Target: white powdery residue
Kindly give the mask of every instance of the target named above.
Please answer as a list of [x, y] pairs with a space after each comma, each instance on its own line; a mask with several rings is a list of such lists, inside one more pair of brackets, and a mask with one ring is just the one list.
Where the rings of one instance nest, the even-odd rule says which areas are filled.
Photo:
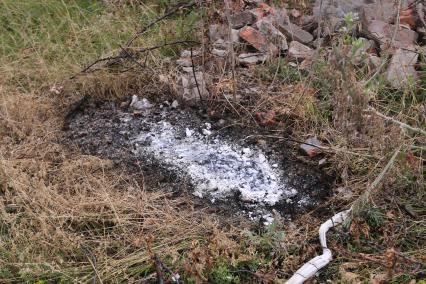
[[274, 217], [269, 213], [265, 214], [262, 217], [264, 221], [264, 223], [263, 221], [264, 226], [268, 226], [272, 224], [274, 221]]
[[195, 188], [194, 195], [214, 199], [224, 200], [229, 197], [238, 196], [242, 201], [250, 203], [258, 203], [266, 205], [273, 205], [281, 199], [293, 196], [297, 193], [294, 188], [289, 187], [280, 177], [279, 170], [272, 168], [264, 154], [260, 150], [246, 148], [215, 139], [208, 142], [205, 137], [189, 129], [185, 129], [184, 133], [179, 133], [170, 123], [164, 121], [151, 125], [151, 130], [140, 134], [134, 141], [144, 146], [136, 146], [140, 152], [154, 156], [158, 161], [171, 169], [183, 174], [189, 176]]

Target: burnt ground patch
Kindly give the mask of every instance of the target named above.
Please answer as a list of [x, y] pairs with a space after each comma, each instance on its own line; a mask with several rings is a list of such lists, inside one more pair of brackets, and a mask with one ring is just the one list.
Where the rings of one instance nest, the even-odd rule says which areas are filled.
[[[289, 217], [306, 212], [313, 209], [319, 205], [330, 195], [330, 189], [333, 178], [325, 174], [318, 168], [306, 164], [294, 158], [291, 145], [287, 142], [265, 139], [266, 143], [261, 149], [257, 146], [254, 140], [246, 138], [264, 134], [262, 130], [250, 129], [228, 121], [207, 118], [199, 108], [183, 107], [172, 108], [170, 102], [156, 103], [149, 111], [135, 112], [122, 102], [114, 101], [84, 101], [77, 109], [73, 108], [73, 114], [66, 117], [62, 142], [69, 146], [85, 154], [93, 155], [112, 160], [118, 166], [127, 168], [133, 172], [140, 172], [146, 184], [167, 184], [176, 195], [192, 193], [194, 189], [194, 181], [187, 175], [170, 167], [161, 161], [161, 155], [150, 153], [141, 152], [136, 148], [145, 146], [134, 143], [134, 138], [140, 133], [146, 133], [150, 131], [153, 124], [165, 121], [182, 133], [182, 137], [176, 139], [184, 139], [185, 127], [201, 134], [207, 122], [211, 126], [212, 134], [208, 139], [218, 141], [224, 141], [240, 147], [249, 147], [261, 151], [265, 154], [266, 158], [274, 161], [274, 166], [282, 171], [284, 180], [289, 187], [296, 189], [297, 193], [289, 198], [283, 198], [272, 205], [240, 200], [242, 195], [238, 192], [223, 199], [213, 199], [214, 204], [226, 210], [237, 211], [248, 211], [256, 216], [274, 209], [283, 216]], [[203, 198], [207, 203], [212, 204], [207, 199]]]

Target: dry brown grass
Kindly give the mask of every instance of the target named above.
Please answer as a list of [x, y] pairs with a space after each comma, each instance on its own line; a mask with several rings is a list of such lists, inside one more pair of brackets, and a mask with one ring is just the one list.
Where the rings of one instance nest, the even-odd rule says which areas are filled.
[[[49, 46], [43, 47], [35, 41], [40, 35], [30, 33], [32, 41], [29, 48], [20, 46], [1, 60], [0, 109], [0, 282], [34, 282], [38, 280], [57, 282], [88, 282], [94, 279], [110, 282], [138, 282], [144, 280], [155, 282], [156, 274], [152, 254], [156, 252], [164, 262], [190, 282], [252, 281], [285, 280], [302, 263], [316, 254], [320, 249], [317, 239], [318, 224], [323, 221], [320, 213], [308, 214], [290, 223], [277, 219], [278, 225], [260, 233], [249, 233], [250, 225], [233, 217], [226, 218], [220, 213], [212, 213], [208, 207], [184, 196], [172, 198], [167, 184], [153, 184], [151, 178], [113, 165], [110, 161], [82, 154], [60, 144], [63, 119], [71, 104], [86, 95], [100, 99], [111, 99], [137, 92], [149, 93], [174, 91], [174, 86], [158, 86], [158, 78], [137, 69], [124, 73], [103, 70], [85, 75], [71, 81], [67, 79], [91, 59], [117, 51], [117, 43], [112, 35], [119, 34], [124, 39], [138, 22], [135, 15], [119, 10], [115, 13], [101, 13], [100, 20], [80, 25], [72, 23], [72, 37], [58, 44], [42, 37]], [[234, 117], [238, 123], [259, 127], [255, 119], [255, 113], [274, 109], [278, 123], [270, 129], [274, 134], [291, 133], [291, 138], [302, 141], [306, 136], [317, 135], [330, 148], [325, 154], [327, 170], [337, 176], [336, 191], [340, 195], [328, 201], [316, 210], [330, 213], [348, 208], [383, 168], [395, 148], [401, 146], [403, 150], [390, 173], [357, 217], [356, 222], [342, 233], [333, 233], [330, 246], [337, 252], [337, 260], [324, 270], [322, 278], [344, 281], [346, 262], [361, 280], [370, 280], [370, 275], [392, 271], [395, 283], [424, 276], [424, 267], [417, 269], [416, 262], [424, 261], [424, 215], [425, 186], [424, 175], [424, 137], [403, 132], [400, 128], [374, 115], [360, 112], [368, 102], [382, 112], [420, 128], [424, 128], [423, 99], [416, 93], [425, 89], [420, 85], [415, 91], [391, 92], [380, 84], [365, 89], [358, 86], [359, 71], [327, 62], [309, 78], [283, 63], [273, 88], [269, 88], [277, 69], [275, 63], [271, 62], [269, 79], [255, 75], [246, 82], [244, 76], [237, 76], [238, 86], [257, 85], [261, 91], [241, 105], [224, 103], [229, 112], [240, 110]], [[385, 252], [395, 248], [400, 257], [397, 268], [387, 268]], [[164, 67], [158, 57], [164, 50], [150, 55], [150, 62], [160, 70]], [[137, 42], [146, 46], [156, 40], [155, 31]], [[65, 87], [58, 95], [49, 91], [53, 85]], [[218, 86], [218, 98], [228, 89]], [[347, 187], [350, 194], [343, 196], [340, 190]], [[172, 32], [165, 24], [159, 30]], [[84, 48], [76, 50], [75, 42], [79, 42]], [[52, 49], [61, 55], [52, 59]], [[107, 29], [112, 21], [120, 24]], [[88, 38], [83, 35], [93, 29]], [[264, 65], [259, 72], [266, 74]], [[414, 261], [405, 263], [404, 257]], [[2, 5], [13, 3], [3, 0]], [[173, 24], [183, 20], [173, 19]]]

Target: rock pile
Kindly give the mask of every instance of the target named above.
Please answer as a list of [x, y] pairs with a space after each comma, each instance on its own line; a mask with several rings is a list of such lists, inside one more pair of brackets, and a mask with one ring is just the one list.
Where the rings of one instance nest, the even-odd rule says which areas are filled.
[[[410, 4], [403, 2], [399, 11], [393, 0], [317, 0], [313, 10], [313, 15], [304, 15], [301, 11], [294, 9], [288, 12], [284, 7], [272, 7], [260, 1], [240, 1], [245, 3], [242, 9], [231, 12], [227, 18], [224, 10], [220, 22], [209, 25], [208, 35], [210, 44], [210, 51], [198, 49], [191, 54], [186, 49], [177, 63], [183, 69], [182, 82], [184, 97], [187, 100], [199, 99], [207, 95], [206, 82], [206, 75], [200, 71], [200, 65], [206, 60], [201, 60], [201, 54], [208, 54], [219, 62], [228, 62], [232, 56], [232, 65], [236, 63], [243, 67], [263, 63], [272, 57], [285, 56], [290, 61], [301, 63], [298, 68], [306, 68], [310, 66], [317, 46], [319, 42], [329, 42], [334, 35], [345, 32], [357, 37], [358, 46], [354, 53], [354, 65], [360, 65], [364, 64], [376, 69], [386, 70], [385, 76], [393, 88], [402, 88], [418, 77], [415, 67], [418, 60], [418, 45], [426, 34], [426, 27], [422, 3], [417, 1]], [[352, 23], [353, 30], [348, 31], [348, 22]]]

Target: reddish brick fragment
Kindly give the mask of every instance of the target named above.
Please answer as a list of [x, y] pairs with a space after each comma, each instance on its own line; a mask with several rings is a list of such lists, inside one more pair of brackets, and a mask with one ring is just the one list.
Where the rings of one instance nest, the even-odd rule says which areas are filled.
[[259, 51], [262, 52], [271, 52], [274, 54], [276, 54], [278, 50], [276, 46], [268, 42], [268, 41], [265, 36], [264, 36], [257, 30], [252, 27], [244, 27], [244, 28], [240, 30], [239, 36], [248, 43]]

